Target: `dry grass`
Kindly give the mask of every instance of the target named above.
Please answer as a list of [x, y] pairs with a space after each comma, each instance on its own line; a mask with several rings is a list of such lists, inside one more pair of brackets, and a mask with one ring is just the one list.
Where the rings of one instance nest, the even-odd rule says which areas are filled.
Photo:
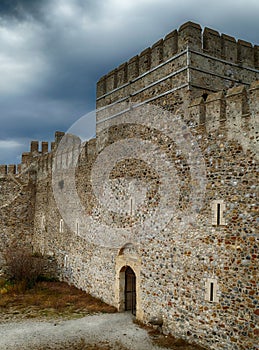
[[[63, 282], [39, 282], [30, 290], [24, 291], [24, 286], [19, 283], [13, 285], [5, 281], [0, 279], [0, 322], [31, 318], [50, 319], [69, 319], [97, 313], [112, 313], [117, 312], [115, 308], [106, 304], [101, 301], [78, 289]], [[183, 340], [177, 339], [170, 335], [166, 336], [161, 334], [158, 330], [136, 321], [134, 322], [147, 331], [154, 344], [166, 349], [181, 350], [205, 350], [201, 347], [196, 345], [189, 344]], [[75, 342], [64, 343], [55, 346], [55, 350], [130, 350], [118, 342], [111, 344], [107, 342], [103, 342], [96, 344], [87, 344], [83, 338]], [[30, 350], [53, 350], [53, 343], [51, 346], [37, 347]]]
[[9, 320], [13, 318], [12, 315], [16, 318], [38, 318], [59, 317], [74, 318], [97, 313], [110, 313], [117, 312], [115, 308], [106, 304], [101, 301], [78, 289], [63, 282], [39, 282], [31, 289], [25, 291], [22, 285], [18, 283], [14, 285], [3, 284], [0, 280], [0, 321], [2, 317]]

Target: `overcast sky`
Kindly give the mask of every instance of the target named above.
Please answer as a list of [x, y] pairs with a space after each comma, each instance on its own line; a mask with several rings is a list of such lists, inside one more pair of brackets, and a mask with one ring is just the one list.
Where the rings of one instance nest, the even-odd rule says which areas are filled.
[[[101, 76], [149, 46], [186, 21], [191, 20], [219, 31], [256, 44], [259, 44], [259, 0], [230, 0], [224, 1], [192, 0], [0, 0], [0, 159], [0, 163], [19, 163], [21, 153], [29, 150], [29, 140], [51, 141], [56, 130], [66, 131], [77, 119], [95, 108], [95, 84]], [[89, 123], [89, 136], [94, 134], [93, 128]]]

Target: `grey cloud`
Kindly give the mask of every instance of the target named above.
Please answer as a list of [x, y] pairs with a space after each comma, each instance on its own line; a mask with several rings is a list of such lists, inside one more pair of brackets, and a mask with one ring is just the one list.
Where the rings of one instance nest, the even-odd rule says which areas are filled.
[[19, 20], [23, 20], [31, 16], [37, 19], [38, 19], [42, 18], [43, 14], [43, 9], [47, 2], [47, 0], [1, 0], [0, 7], [0, 17], [8, 17], [15, 18]]

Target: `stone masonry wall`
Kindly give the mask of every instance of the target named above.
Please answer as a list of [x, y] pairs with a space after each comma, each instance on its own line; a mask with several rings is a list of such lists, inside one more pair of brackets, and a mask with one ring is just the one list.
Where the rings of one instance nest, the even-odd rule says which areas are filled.
[[[180, 230], [179, 221], [183, 212], [191, 212], [190, 195], [193, 186], [188, 161], [177, 145], [156, 130], [152, 130], [136, 125], [115, 124], [110, 126], [104, 149], [118, 141], [137, 137], [143, 140], [149, 140], [165, 153], [175, 167], [181, 186], [176, 207], [177, 216], [172, 219], [161, 232], [147, 236], [144, 243], [131, 240], [140, 264], [139, 291], [137, 315], [146, 322], [154, 316], [161, 315], [164, 321], [163, 330], [213, 349], [255, 349], [258, 335], [257, 323], [258, 305], [257, 273], [258, 263], [258, 237], [256, 233], [256, 136], [256, 121], [259, 111], [259, 83], [255, 82], [247, 89], [243, 86], [230, 89], [224, 94], [215, 93], [208, 96], [206, 101], [199, 99], [193, 101], [189, 108], [189, 113], [193, 123], [188, 126], [198, 143], [204, 159], [206, 168], [206, 190], [202, 205], [195, 222], [190, 222], [185, 230]], [[92, 188], [91, 173], [98, 156], [95, 139], [80, 147], [79, 162], [76, 166], [76, 186], [80, 200], [80, 210], [74, 201], [70, 200], [68, 208], [70, 222], [64, 221], [63, 233], [59, 231], [61, 216], [54, 200], [50, 166], [54, 163], [46, 156], [38, 170], [35, 213], [34, 249], [55, 257], [59, 262], [61, 277], [113, 305], [118, 306], [120, 302], [116, 299], [116, 266], [120, 248], [129, 241], [122, 241], [120, 247], [105, 247], [90, 237], [91, 228], [82, 218], [86, 212], [99, 224], [106, 224], [107, 236], [110, 228], [130, 228], [134, 222], [145, 221], [152, 209], [158, 205], [160, 198], [159, 188], [161, 181], [156, 171], [148, 164], [135, 158], [121, 161], [113, 169], [110, 175], [113, 190], [122, 202], [130, 196], [128, 181], [135, 181], [135, 193], [148, 184], [149, 190], [144, 194], [145, 208], [139, 204], [132, 218], [127, 211], [120, 214], [105, 210], [95, 197]], [[74, 156], [69, 156], [69, 152], [63, 153], [55, 165], [58, 170], [56, 179], [63, 202], [70, 199], [73, 173], [72, 160], [78, 156], [73, 145]], [[223, 204], [222, 225], [215, 224], [213, 206], [216, 200]], [[208, 284], [211, 280], [215, 284], [215, 301], [208, 300]], [[129, 258], [127, 263], [134, 266], [136, 260]], [[72, 138], [75, 145], [78, 138]]]
[[[23, 164], [34, 164], [30, 171], [33, 186], [24, 187], [25, 202], [15, 198], [13, 209], [0, 208], [5, 217], [17, 207], [21, 210], [32, 203], [33, 214], [26, 216], [34, 220], [30, 237], [34, 250], [53, 257], [57, 261], [61, 278], [117, 307], [119, 311], [124, 311], [125, 266], [130, 266], [136, 274], [136, 317], [146, 323], [155, 316], [163, 318], [163, 331], [216, 350], [258, 349], [258, 248], [256, 188], [257, 178], [259, 95], [258, 47], [205, 28], [202, 37], [200, 25], [188, 23], [100, 80], [97, 89], [97, 138], [84, 143], [75, 135], [57, 133], [50, 153], [46, 147], [39, 152], [37, 143], [32, 143], [30, 153], [23, 155]], [[15, 191], [16, 185], [3, 167], [2, 184], [6, 181], [1, 201], [8, 202], [8, 193]], [[0, 226], [9, 234], [22, 223], [19, 219]]]
[[[39, 166], [39, 159], [45, 155], [48, 155], [49, 150], [47, 142], [42, 142], [40, 151], [38, 141], [32, 141], [31, 143], [30, 152], [23, 153], [21, 164], [17, 165], [0, 165], [0, 274], [4, 273], [4, 259], [3, 255], [7, 248], [12, 247], [26, 247], [32, 249], [32, 238], [34, 229], [35, 202], [37, 173]], [[54, 148], [54, 142], [52, 145], [52, 151]]]
[[4, 258], [3, 254], [8, 247], [30, 245], [30, 243], [33, 231], [34, 213], [35, 176], [35, 172], [31, 171], [23, 173], [15, 174], [15, 166], [9, 166], [8, 173], [6, 167], [2, 167], [3, 172], [0, 175], [0, 275], [4, 273]]

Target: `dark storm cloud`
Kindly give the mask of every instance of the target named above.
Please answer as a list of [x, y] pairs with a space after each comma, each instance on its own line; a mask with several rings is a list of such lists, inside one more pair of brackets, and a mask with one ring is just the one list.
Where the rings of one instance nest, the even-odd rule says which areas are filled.
[[[19, 20], [25, 20], [29, 17], [35, 18], [37, 20], [41, 20], [43, 21], [46, 16], [46, 10], [51, 3], [55, 3], [55, 0], [0, 0], [0, 17], [8, 17], [15, 18]], [[97, 13], [101, 9], [102, 1], [98, 0], [93, 1], [91, 0], [70, 0], [70, 2], [75, 4], [83, 10], [87, 10], [93, 14]], [[66, 3], [66, 1], [63, 2]]]
[[20, 20], [24, 19], [30, 16], [34, 17], [38, 19], [42, 17], [43, 8], [47, 1], [45, 0], [1, 0], [0, 5], [0, 16], [5, 17], [11, 17], [16, 18]]
[[[241, 39], [258, 43], [259, 25], [258, 21], [259, 5], [257, 1], [224, 1], [210, 2], [202, 0], [197, 1], [145, 0], [29, 0], [0, 0], [0, 118], [1, 122], [0, 137], [0, 163], [17, 161], [17, 152], [27, 151], [29, 139], [50, 140], [57, 129], [66, 131], [80, 116], [95, 108], [95, 85], [99, 77], [149, 46], [186, 21], [191, 20]], [[89, 122], [89, 134], [93, 135], [92, 126]]]

